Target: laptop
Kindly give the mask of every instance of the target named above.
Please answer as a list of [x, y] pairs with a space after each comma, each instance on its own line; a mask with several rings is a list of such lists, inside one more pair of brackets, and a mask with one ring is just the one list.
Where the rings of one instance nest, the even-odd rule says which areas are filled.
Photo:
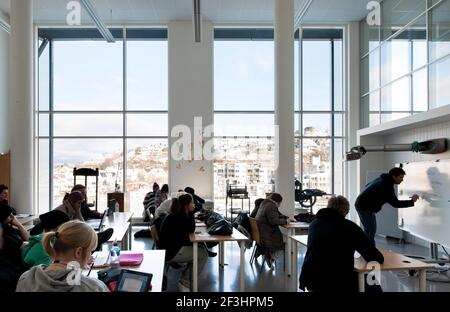
[[85, 222], [89, 225], [95, 230], [98, 231], [100, 231], [103, 226], [103, 224], [106, 218], [107, 214], [107, 212], [109, 211], [105, 210], [102, 215], [102, 218], [99, 220], [94, 219], [88, 220]]

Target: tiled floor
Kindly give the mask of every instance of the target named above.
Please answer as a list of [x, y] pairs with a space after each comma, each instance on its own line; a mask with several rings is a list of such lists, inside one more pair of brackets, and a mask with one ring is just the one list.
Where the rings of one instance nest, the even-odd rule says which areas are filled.
[[[225, 243], [225, 262], [227, 264], [223, 270], [219, 270], [218, 261], [217, 257], [209, 258], [207, 265], [200, 275], [199, 280], [199, 291], [212, 292], [230, 292], [239, 291], [239, 245], [235, 242]], [[274, 271], [270, 271], [266, 265], [260, 274], [261, 261], [250, 266], [249, 261], [251, 254], [251, 250], [246, 250], [245, 273], [245, 283], [246, 291], [265, 292], [287, 292], [294, 291], [293, 281], [293, 277], [289, 278], [284, 274], [283, 265], [283, 255], [278, 259], [276, 267]], [[382, 287], [385, 292], [413, 292], [418, 290], [418, 277], [410, 276], [407, 271], [394, 273], [390, 272], [382, 272], [381, 281]], [[400, 244], [394, 240], [387, 240], [377, 236], [377, 246], [408, 255], [428, 256], [428, 249], [423, 247], [411, 244]], [[428, 278], [440, 278], [446, 282], [427, 281], [427, 290], [433, 292], [450, 292], [450, 278], [445, 273], [439, 277], [436, 273], [428, 273]], [[151, 239], [147, 238], [133, 238], [133, 250], [138, 250], [151, 249], [152, 245]], [[168, 277], [168, 291], [177, 291], [175, 280], [177, 279], [177, 271], [170, 270]], [[303, 260], [305, 248], [300, 246], [298, 255], [299, 261], [299, 272], [300, 272]], [[133, 227], [133, 233], [140, 229], [146, 228], [144, 227]]]

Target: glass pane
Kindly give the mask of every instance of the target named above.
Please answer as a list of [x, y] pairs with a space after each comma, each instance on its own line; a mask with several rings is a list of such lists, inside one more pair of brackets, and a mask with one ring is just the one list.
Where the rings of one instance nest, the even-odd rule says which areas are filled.
[[127, 136], [168, 136], [168, 114], [133, 114], [129, 113], [131, 114], [127, 114]]
[[[98, 207], [99, 211], [103, 211], [107, 206], [107, 193], [114, 191], [115, 183], [119, 184], [121, 190], [123, 190], [123, 144], [121, 139], [54, 139], [54, 166], [53, 183], [54, 187], [53, 194], [53, 203], [54, 207], [60, 206], [65, 193], [70, 191], [73, 186], [74, 181], [73, 176], [73, 168], [80, 168], [84, 167], [91, 168], [99, 168], [100, 172], [98, 186]], [[88, 201], [92, 203], [95, 199], [95, 177], [88, 177], [87, 190]], [[77, 183], [84, 184], [84, 177], [78, 177]]]
[[335, 114], [333, 115], [334, 119], [334, 136], [343, 136], [343, 115], [341, 114]]
[[369, 54], [369, 56], [364, 58], [361, 63], [361, 74], [362, 78], [361, 91], [361, 96], [369, 92], [378, 88], [380, 83], [380, 76], [379, 49], [376, 49]]
[[38, 165], [39, 163], [38, 172], [38, 184], [39, 182], [38, 190], [38, 194], [39, 198], [38, 203], [38, 215], [48, 212], [50, 210], [49, 193], [50, 195], [49, 186], [49, 139], [39, 139], [38, 142], [39, 146], [38, 157]]
[[274, 114], [214, 114], [214, 136], [274, 136]]
[[[224, 213], [225, 205], [226, 188], [227, 182], [231, 184], [246, 185], [249, 193], [251, 205], [251, 209], [255, 200], [260, 197], [265, 198], [267, 193], [274, 191], [275, 172], [274, 147], [274, 140], [266, 138], [262, 139], [248, 138], [250, 139], [214, 138], [214, 147], [217, 154], [214, 163], [214, 209]], [[247, 208], [247, 203], [244, 201], [244, 208]]]
[[301, 181], [301, 163], [300, 159], [301, 151], [301, 139], [299, 138], [295, 138], [294, 141], [294, 148], [295, 166], [295, 178]]
[[444, 1], [432, 10], [431, 19], [431, 23], [430, 46], [430, 62], [450, 54], [450, 1], [446, 0], [448, 1]]
[[295, 46], [294, 53], [294, 106], [295, 110], [300, 110], [299, 103], [299, 70], [300, 72], [299, 65], [299, 41], [296, 39], [294, 42], [294, 48]]
[[359, 121], [360, 128], [365, 128], [369, 126], [369, 96], [365, 96], [360, 99], [360, 123]]
[[304, 188], [313, 189], [319, 189], [331, 194], [331, 139], [311, 139], [303, 138], [303, 177], [302, 179]]
[[380, 113], [376, 112], [378, 113], [370, 113], [369, 118], [369, 125], [370, 127], [375, 126], [379, 124], [380, 124]]
[[381, 123], [383, 123], [395, 120], [406, 117], [410, 116], [410, 114], [408, 113], [382, 113], [381, 116]]
[[331, 41], [319, 41], [305, 40], [303, 43], [303, 57], [302, 55], [303, 77], [302, 81], [303, 87], [302, 91], [303, 101], [303, 110], [326, 111], [331, 110]]
[[303, 136], [331, 136], [331, 114], [303, 114]]
[[342, 61], [343, 63], [342, 54], [342, 41], [340, 40], [338, 41], [334, 41], [334, 110], [338, 111], [342, 111], [343, 109], [343, 66]]
[[426, 111], [428, 110], [428, 95], [427, 90], [428, 92], [427, 73], [427, 68], [418, 71], [413, 74], [413, 109], [415, 112]]
[[42, 110], [49, 111], [49, 103], [50, 99], [49, 94], [49, 84], [50, 76], [49, 71], [50, 73], [49, 62], [49, 44], [48, 44], [39, 58], [38, 68], [39, 72], [38, 79], [39, 79], [38, 83], [39, 103], [39, 110], [44, 111]]
[[410, 62], [411, 58], [410, 53], [410, 43], [408, 40], [398, 39], [393, 40], [385, 42], [382, 46], [381, 63], [381, 84], [384, 85], [410, 72]]
[[381, 111], [410, 111], [410, 77], [405, 77], [381, 89]]
[[168, 110], [168, 60], [167, 41], [141, 41], [129, 40], [127, 44], [127, 110]]
[[363, 56], [375, 48], [379, 45], [379, 26], [375, 25], [369, 26], [365, 17], [360, 23], [360, 34], [361, 46], [360, 55]]
[[41, 113], [40, 115], [39, 113], [39, 131], [38, 136], [42, 137], [45, 136], [49, 136], [49, 114], [45, 113]]
[[214, 110], [274, 110], [274, 45], [273, 41], [214, 41]]
[[431, 65], [430, 66], [430, 75], [429, 79], [430, 96], [430, 109], [436, 108], [450, 104], [450, 89], [449, 85], [450, 77], [450, 56], [444, 59]]
[[334, 173], [333, 171], [334, 177], [334, 192], [332, 193], [339, 195], [343, 194], [343, 181], [344, 183], [343, 174], [343, 163], [345, 158], [344, 155], [344, 148], [343, 139], [337, 139], [335, 140], [334, 141]]
[[294, 135], [297, 137], [301, 136], [300, 125], [299, 127], [300, 121], [300, 114], [296, 113], [295, 112], [294, 119]]
[[406, 1], [402, 0], [385, 0], [381, 3], [382, 7], [381, 36], [383, 41], [385, 40], [410, 22], [421, 14], [426, 11], [426, 0], [410, 0]]
[[413, 70], [414, 70], [421, 67], [422, 66], [426, 65], [427, 61], [427, 41], [425, 40], [414, 40], [412, 44], [413, 44]]
[[54, 135], [57, 136], [123, 136], [123, 118], [122, 114], [54, 114]]
[[130, 209], [134, 214], [135, 217], [141, 217], [143, 210], [143, 201], [146, 194], [152, 190], [153, 183], [156, 182], [160, 185], [168, 183], [168, 143], [167, 139], [127, 139], [127, 190], [130, 194]]
[[122, 110], [123, 106], [123, 50], [121, 41], [116, 41], [116, 43], [109, 43], [102, 41], [55, 41], [54, 46], [54, 110]]
[[369, 99], [370, 111], [373, 112], [379, 112], [380, 108], [380, 91], [378, 90], [371, 93], [370, 92]]

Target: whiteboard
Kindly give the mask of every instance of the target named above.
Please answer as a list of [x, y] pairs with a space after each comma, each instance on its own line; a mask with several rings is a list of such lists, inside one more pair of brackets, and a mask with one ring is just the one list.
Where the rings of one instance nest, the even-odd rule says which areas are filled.
[[450, 246], [450, 158], [445, 160], [416, 162], [403, 164], [403, 168], [406, 173], [404, 180], [398, 188], [399, 199], [405, 200], [414, 194], [420, 195], [420, 199], [416, 202], [414, 207], [399, 209], [399, 228], [428, 241], [438, 243], [445, 246]]

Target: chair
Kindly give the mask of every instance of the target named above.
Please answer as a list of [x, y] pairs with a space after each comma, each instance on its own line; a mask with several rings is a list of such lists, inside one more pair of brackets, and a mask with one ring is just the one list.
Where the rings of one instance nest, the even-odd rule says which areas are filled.
[[74, 187], [77, 183], [76, 182], [77, 176], [84, 176], [85, 178], [84, 186], [85, 186], [87, 191], [87, 178], [88, 176], [92, 176], [96, 177], [96, 185], [95, 206], [95, 210], [98, 211], [98, 184], [99, 170], [97, 167], [95, 170], [91, 168], [78, 168], [77, 170], [76, 166], [73, 170], [74, 182]]
[[[263, 253], [260, 253], [264, 255], [264, 249], [260, 242], [260, 233], [258, 224], [255, 218], [249, 217], [250, 224], [251, 228], [251, 234], [252, 238], [255, 242], [255, 243], [250, 260], [250, 264], [252, 264], [257, 258], [256, 253], [258, 249]], [[263, 268], [266, 261], [265, 257], [264, 256], [263, 261], [263, 262], [260, 269], [260, 273], [261, 273]]]

